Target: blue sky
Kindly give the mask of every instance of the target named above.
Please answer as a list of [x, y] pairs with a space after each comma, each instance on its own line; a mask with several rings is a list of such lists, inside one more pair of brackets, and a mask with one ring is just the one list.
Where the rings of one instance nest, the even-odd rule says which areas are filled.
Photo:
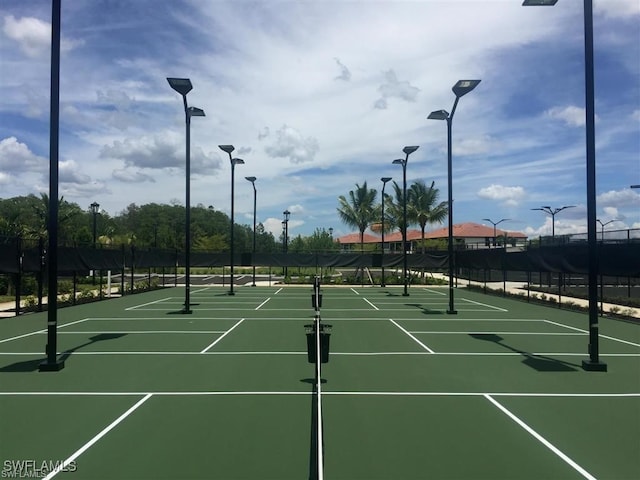
[[[478, 88], [460, 100], [453, 122], [453, 173], [454, 223], [509, 219], [500, 226], [533, 236], [551, 234], [551, 218], [532, 207], [576, 205], [556, 215], [555, 234], [586, 231], [586, 201], [583, 10], [580, 0], [559, 0], [555, 7], [521, 7], [521, 0], [310, 1], [178, 0], [63, 0], [60, 120], [60, 195], [87, 208], [94, 200], [113, 216], [132, 203], [184, 203], [184, 116], [181, 98], [167, 84], [166, 77], [189, 77], [194, 85], [188, 104], [205, 109], [206, 117], [192, 119], [191, 202], [230, 213], [230, 167], [228, 157], [216, 145], [233, 144], [245, 164], [236, 167], [236, 221], [250, 225], [253, 213], [253, 191], [245, 176], [257, 176], [258, 220], [277, 236], [281, 233], [282, 211], [290, 209], [289, 236], [310, 234], [317, 228], [334, 228], [334, 237], [353, 231], [337, 219], [337, 198], [365, 182], [380, 192], [384, 175], [402, 183], [402, 168], [392, 164], [406, 144], [421, 146], [408, 160], [407, 180], [435, 181], [442, 201], [447, 199], [446, 123], [426, 119], [431, 110], [451, 109], [454, 98], [451, 88], [458, 79], [482, 79]], [[597, 215], [610, 229], [640, 228], [640, 189], [628, 188], [640, 182], [640, 3], [636, 0], [594, 0], [596, 109]], [[0, 198], [48, 192], [50, 46], [51, 0], [0, 0]]]

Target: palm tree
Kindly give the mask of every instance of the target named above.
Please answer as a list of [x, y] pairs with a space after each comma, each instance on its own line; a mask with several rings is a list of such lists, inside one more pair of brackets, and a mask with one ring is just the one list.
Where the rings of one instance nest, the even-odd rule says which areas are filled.
[[434, 188], [435, 182], [432, 182], [428, 188], [423, 180], [416, 180], [410, 187], [408, 194], [408, 216], [411, 223], [419, 223], [421, 230], [422, 252], [425, 253], [425, 228], [427, 224], [438, 223], [442, 223], [448, 214], [448, 208], [446, 202], [437, 203], [439, 195], [439, 189]]
[[356, 184], [356, 189], [349, 191], [349, 199], [341, 195], [338, 199], [340, 205], [337, 210], [340, 218], [347, 226], [358, 228], [360, 235], [361, 252], [363, 249], [364, 237], [364, 233], [368, 226], [369, 226], [379, 218], [380, 205], [375, 204], [377, 193], [377, 189], [368, 189], [366, 180], [362, 186]]

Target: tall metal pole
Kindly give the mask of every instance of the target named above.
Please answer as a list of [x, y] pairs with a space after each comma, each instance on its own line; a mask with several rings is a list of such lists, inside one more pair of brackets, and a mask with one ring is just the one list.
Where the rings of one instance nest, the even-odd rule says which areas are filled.
[[449, 286], [449, 306], [446, 314], [457, 314], [454, 305], [454, 285], [453, 281], [454, 269], [453, 227], [453, 207], [452, 184], [452, 122], [454, 113], [458, 103], [459, 97], [456, 97], [451, 114], [446, 118], [447, 128], [447, 158], [448, 186], [448, 264]]
[[585, 51], [585, 92], [586, 114], [586, 171], [587, 193], [587, 225], [588, 247], [588, 287], [589, 309], [589, 360], [583, 360], [582, 365], [585, 370], [596, 371], [607, 371], [607, 364], [599, 360], [599, 352], [598, 297], [597, 292], [598, 278], [598, 260], [596, 222], [596, 171], [595, 148], [595, 104], [593, 31], [593, 15], [592, 0], [584, 0], [584, 29]]
[[39, 364], [39, 371], [58, 371], [64, 368], [64, 360], [57, 358], [57, 278], [58, 260], [57, 256], [58, 244], [58, 183], [59, 129], [60, 51], [61, 0], [52, 0], [51, 74], [50, 85], [50, 151], [49, 208], [47, 265], [48, 269], [48, 291], [46, 360]]
[[381, 180], [383, 182], [382, 193], [382, 201], [381, 224], [381, 268], [382, 272], [381, 281], [381, 287], [385, 287], [385, 280], [384, 257], [384, 244], [385, 236], [384, 238], [385, 228], [385, 223], [384, 225], [385, 217], [385, 191], [386, 183], [391, 180], [391, 177], [382, 177]]
[[[403, 230], [402, 234], [403, 246], [403, 271], [404, 283], [403, 296], [408, 296], [407, 273], [407, 196], [406, 173], [406, 169], [407, 161], [405, 160], [402, 165], [403, 169]], [[408, 154], [407, 157], [408, 160]]]
[[186, 142], [186, 172], [185, 201], [186, 205], [185, 232], [185, 266], [186, 270], [185, 275], [185, 300], [183, 313], [188, 314], [192, 313], [190, 306], [190, 262], [191, 244], [190, 201], [190, 119], [191, 117], [188, 108], [186, 95], [183, 95], [183, 99], [185, 114]]
[[230, 295], [235, 295], [234, 288], [234, 224], [234, 181], [235, 163], [233, 159], [231, 161], [231, 219], [230, 244], [230, 290], [228, 293]]
[[252, 185], [254, 194], [253, 211], [253, 238], [252, 253], [254, 258], [252, 260], [253, 267], [252, 270], [252, 287], [256, 286], [255, 280], [256, 276], [255, 256], [256, 252], [256, 217], [257, 195], [257, 190], [255, 184], [256, 177], [245, 177]]

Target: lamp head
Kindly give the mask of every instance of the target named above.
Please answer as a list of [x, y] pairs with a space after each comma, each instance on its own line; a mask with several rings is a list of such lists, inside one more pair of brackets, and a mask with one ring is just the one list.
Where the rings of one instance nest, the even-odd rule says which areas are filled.
[[452, 89], [456, 97], [461, 97], [470, 92], [480, 83], [480, 80], [459, 80]]
[[188, 107], [187, 111], [189, 116], [191, 117], [196, 116], [204, 117], [205, 116], [205, 112], [201, 109], [196, 107], [190, 106], [192, 107]]
[[93, 202], [90, 206], [92, 214], [93, 212], [94, 214], [99, 212], [99, 208], [100, 206], [97, 202]]
[[522, 5], [525, 6], [554, 6], [557, 2], [557, 0], [524, 0]]
[[235, 149], [233, 145], [219, 145], [219, 148], [229, 154], [231, 154], [234, 150]]
[[240, 158], [233, 158], [231, 162], [232, 162], [232, 165], [243, 164], [245, 164], [244, 160]]
[[405, 160], [403, 159], [397, 159], [393, 160], [392, 164], [396, 164], [403, 165], [405, 164]]
[[438, 111], [434, 111], [429, 114], [428, 119], [444, 120], [448, 119], [449, 115], [449, 113], [445, 110], [436, 110]]
[[246, 179], [246, 180], [252, 183], [254, 183], [256, 181], [256, 177], [254, 176], [249, 176], [244, 178]]
[[382, 177], [381, 180], [383, 183], [384, 184], [385, 184], [391, 180], [392, 180], [392, 177]]
[[403, 149], [403, 154], [404, 152], [407, 156], [416, 151], [419, 147], [420, 146], [405, 146]]
[[291, 212], [287, 210], [286, 209], [283, 213], [285, 220], [285, 222], [289, 220], [290, 214]]
[[187, 96], [185, 95], [193, 89], [192, 84], [189, 78], [166, 78], [169, 84], [175, 91], [179, 93], [183, 96]]

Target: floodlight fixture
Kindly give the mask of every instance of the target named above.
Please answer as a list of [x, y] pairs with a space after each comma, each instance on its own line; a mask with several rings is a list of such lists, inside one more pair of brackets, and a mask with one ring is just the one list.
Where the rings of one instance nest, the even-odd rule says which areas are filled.
[[553, 6], [556, 4], [558, 0], [524, 0], [522, 5], [525, 6]]
[[481, 80], [460, 80], [451, 88], [457, 99], [465, 95], [470, 92], [477, 87]]
[[447, 120], [449, 116], [449, 113], [445, 110], [437, 110], [432, 112], [431, 112], [427, 118], [429, 119], [440, 120]]
[[167, 80], [172, 89], [173, 89], [177, 92], [183, 96], [185, 96], [191, 91], [193, 87], [190, 79], [186, 78], [167, 78]]
[[198, 116], [203, 117], [205, 116], [205, 114], [204, 110], [197, 107], [188, 107], [188, 110], [187, 110], [190, 117]]
[[230, 155], [234, 150], [235, 149], [233, 145], [219, 145], [219, 148], [224, 151]]
[[418, 146], [405, 146], [403, 149], [403, 153], [406, 153], [404, 154], [409, 155], [414, 152], [420, 147]]

